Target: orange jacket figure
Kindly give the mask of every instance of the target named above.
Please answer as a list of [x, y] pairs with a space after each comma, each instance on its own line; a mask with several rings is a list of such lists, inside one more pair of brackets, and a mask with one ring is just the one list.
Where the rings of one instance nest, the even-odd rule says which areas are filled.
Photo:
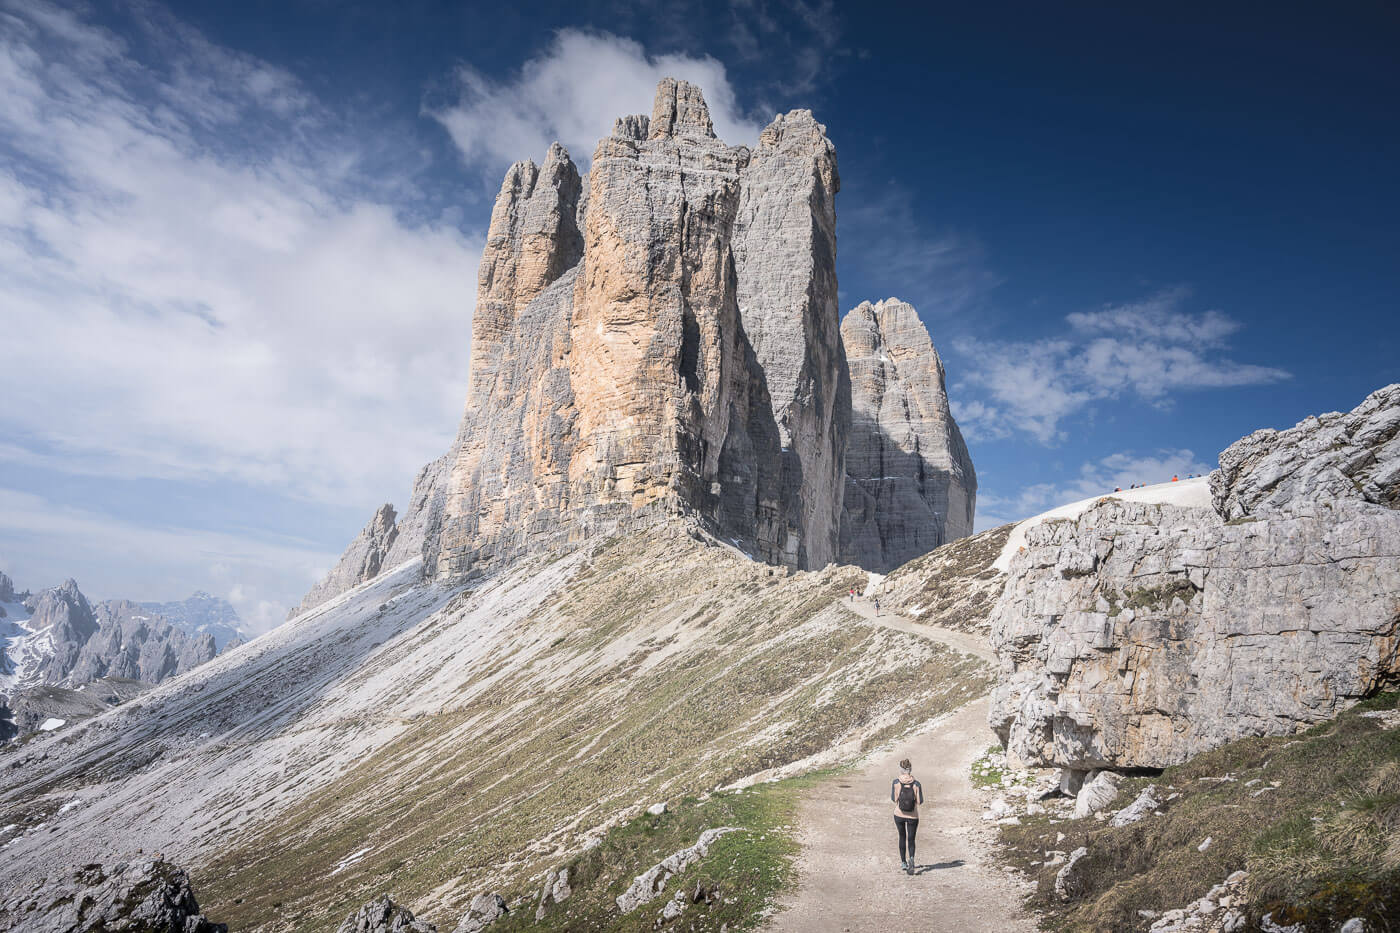
[[1178, 477], [1177, 475], [1173, 475], [1171, 482], [1176, 482], [1178, 481]]

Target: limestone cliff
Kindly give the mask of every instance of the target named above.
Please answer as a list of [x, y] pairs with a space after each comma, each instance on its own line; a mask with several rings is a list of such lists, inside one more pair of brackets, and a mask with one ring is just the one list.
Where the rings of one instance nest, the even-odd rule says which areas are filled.
[[335, 566], [304, 597], [301, 604], [288, 613], [288, 618], [296, 616], [373, 577], [388, 566], [386, 559], [399, 534], [394, 507], [387, 503], [379, 508], [366, 526], [352, 542]]
[[840, 560], [884, 572], [972, 532], [977, 480], [967, 448], [949, 408], [943, 365], [926, 328], [913, 307], [893, 298], [874, 304], [864, 302], [848, 313], [841, 327], [852, 383], [852, 429], [846, 456], [846, 474]]
[[[422, 554], [424, 574], [450, 580], [479, 575], [531, 552], [567, 549], [592, 538], [676, 519], [737, 545], [758, 559], [795, 568], [816, 568], [842, 558], [882, 570], [970, 532], [976, 480], [947, 404], [941, 363], [913, 308], [887, 301], [863, 344], [863, 363], [885, 358], [862, 387], [867, 426], [858, 439], [851, 433], [852, 387], [837, 304], [835, 198], [840, 186], [834, 147], [809, 110], [777, 115], [752, 150], [717, 139], [702, 92], [684, 81], [665, 79], [657, 87], [652, 114], [621, 117], [595, 150], [590, 174], [581, 177], [565, 148], [554, 144], [541, 165], [520, 161], [507, 170], [493, 210], [479, 273], [466, 406], [455, 444], [419, 474], [409, 508], [375, 540], [389, 541], [380, 569]], [[302, 603], [303, 611], [368, 578], [368, 542], [357, 539], [338, 566]], [[859, 502], [854, 511], [842, 507], [852, 489]]]
[[[515, 181], [535, 177], [532, 165], [513, 167], [497, 201], [482, 267], [474, 341], [470, 396], [448, 480], [440, 533], [425, 545], [431, 571], [448, 578], [477, 573], [534, 549], [564, 547], [595, 534], [679, 515], [769, 561], [795, 567], [821, 566], [835, 558], [842, 456], [850, 408], [835, 309], [834, 234], [835, 155], [822, 127], [804, 110], [780, 117], [765, 131], [755, 152], [717, 140], [700, 89], [668, 78], [658, 86], [652, 115], [622, 118], [598, 145], [585, 189], [562, 148], [554, 147], [538, 177], [554, 180], [546, 186]], [[516, 235], [519, 224], [537, 235]]]
[[1286, 733], [1332, 716], [1354, 700], [1400, 681], [1400, 512], [1390, 507], [1400, 493], [1400, 384], [1376, 392], [1353, 412], [1308, 419], [1287, 432], [1258, 432], [1226, 449], [1210, 482], [1216, 509], [1143, 504], [1106, 497], [1075, 520], [1045, 522], [1026, 532], [1026, 546], [1012, 558], [1008, 584], [992, 614], [992, 638], [1001, 666], [991, 714], [992, 724], [1022, 760], [1074, 769], [1163, 767], [1242, 736]]

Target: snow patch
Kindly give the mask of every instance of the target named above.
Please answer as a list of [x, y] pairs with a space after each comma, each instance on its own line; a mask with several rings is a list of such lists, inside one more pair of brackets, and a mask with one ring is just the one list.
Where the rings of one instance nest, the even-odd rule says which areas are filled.
[[45, 720], [39, 727], [40, 731], [52, 731], [58, 729], [66, 724], [66, 720], [52, 717]]
[[1093, 505], [1105, 498], [1113, 498], [1126, 501], [1197, 508], [1213, 508], [1207, 476], [1185, 480], [1165, 483], [1091, 497], [1056, 508], [1022, 521], [1013, 528], [1000, 554], [992, 566], [1002, 574], [1008, 571], [1012, 558], [1025, 544], [1027, 530], [1046, 521], [1058, 519], [1075, 519]]

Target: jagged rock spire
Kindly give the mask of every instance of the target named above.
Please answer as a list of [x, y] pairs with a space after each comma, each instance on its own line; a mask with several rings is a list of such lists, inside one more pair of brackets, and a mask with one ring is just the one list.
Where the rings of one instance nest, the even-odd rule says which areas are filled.
[[943, 365], [926, 328], [913, 306], [894, 298], [874, 304], [864, 302], [847, 314], [841, 329], [852, 380], [852, 431], [847, 451], [841, 560], [884, 572], [949, 541], [971, 534], [975, 505], [976, 479], [970, 456], [949, 407]]

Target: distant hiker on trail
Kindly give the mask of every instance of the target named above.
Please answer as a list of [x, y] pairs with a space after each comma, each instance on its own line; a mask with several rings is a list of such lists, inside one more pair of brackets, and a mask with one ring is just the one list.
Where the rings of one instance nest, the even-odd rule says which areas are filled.
[[1180, 480], [1179, 479], [1177, 475], [1173, 475], [1171, 481], [1172, 482], [1177, 482]]
[[873, 600], [874, 609], [877, 616], [879, 615], [880, 605], [878, 595]]
[[921, 783], [912, 777], [910, 760], [906, 758], [900, 762], [901, 774], [892, 781], [891, 798], [895, 805], [894, 820], [898, 836], [898, 845], [902, 868], [911, 876], [915, 871], [915, 842], [919, 820], [918, 806], [924, 802]]

